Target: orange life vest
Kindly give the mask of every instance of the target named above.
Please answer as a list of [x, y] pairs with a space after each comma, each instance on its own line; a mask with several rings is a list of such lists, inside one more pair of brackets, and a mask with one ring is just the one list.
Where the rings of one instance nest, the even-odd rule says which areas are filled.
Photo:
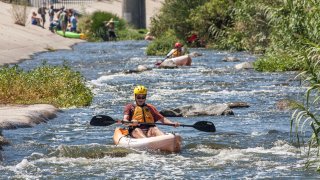
[[136, 120], [141, 123], [154, 123], [154, 118], [151, 112], [147, 106], [139, 107], [141, 106], [136, 106], [134, 110], [134, 112], [132, 118], [132, 119]]
[[182, 56], [182, 51], [180, 51], [177, 49], [173, 52], [172, 57], [177, 57]]

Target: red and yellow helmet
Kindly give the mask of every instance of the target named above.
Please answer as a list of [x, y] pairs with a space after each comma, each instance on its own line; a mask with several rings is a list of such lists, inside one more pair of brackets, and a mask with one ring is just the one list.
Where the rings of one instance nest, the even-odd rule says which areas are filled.
[[183, 46], [180, 42], [176, 42], [178, 43], [175, 43], [175, 48], [181, 48]]

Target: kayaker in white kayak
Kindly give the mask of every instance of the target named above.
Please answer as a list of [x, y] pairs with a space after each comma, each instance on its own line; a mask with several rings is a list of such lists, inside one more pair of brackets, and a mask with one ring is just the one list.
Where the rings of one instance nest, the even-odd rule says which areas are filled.
[[158, 66], [167, 59], [169, 58], [173, 58], [185, 55], [186, 51], [185, 52], [185, 48], [183, 48], [183, 44], [179, 43], [181, 42], [176, 42], [174, 48], [171, 50], [170, 51], [166, 56], [166, 58], [162, 60], [155, 63], [156, 66]]
[[131, 103], [126, 105], [124, 109], [124, 116], [123, 120], [133, 122], [129, 127], [129, 133], [132, 137], [137, 138], [143, 138], [156, 136], [165, 135], [164, 134], [159, 128], [154, 125], [145, 125], [141, 124], [141, 125], [138, 123], [154, 123], [157, 121], [159, 121], [165, 124], [175, 124], [175, 127], [179, 127], [177, 126], [181, 125], [177, 122], [173, 122], [161, 115], [154, 106], [150, 104], [146, 104], [147, 90], [147, 88], [143, 86], [137, 86], [134, 88], [134, 92], [135, 104]]
[[175, 43], [174, 49], [171, 50], [166, 56], [166, 58], [172, 58], [181, 56], [185, 54], [185, 49], [183, 48], [183, 44], [180, 43], [180, 42], [176, 42], [178, 43]]

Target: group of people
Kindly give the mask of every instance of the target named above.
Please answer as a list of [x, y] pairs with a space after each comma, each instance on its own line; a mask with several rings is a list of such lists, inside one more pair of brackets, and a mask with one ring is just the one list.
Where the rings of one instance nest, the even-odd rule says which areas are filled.
[[[65, 34], [66, 31], [75, 32], [77, 32], [77, 26], [78, 20], [77, 13], [72, 9], [65, 9], [63, 6], [57, 13], [57, 19], [50, 22], [50, 27], [48, 28], [52, 31], [54, 31], [54, 29], [59, 30], [63, 30], [61, 31]], [[54, 16], [54, 14], [52, 17], [53, 20]], [[53, 7], [50, 8], [53, 9]], [[54, 13], [54, 10], [53, 11]]]
[[[48, 10], [49, 18], [50, 23], [49, 28], [50, 31], [54, 32], [54, 29], [58, 30], [62, 30], [64, 34], [66, 31], [77, 32], [77, 26], [78, 20], [77, 13], [72, 9], [65, 9], [64, 5], [62, 8], [58, 9], [54, 9], [53, 5], [52, 4]], [[37, 25], [43, 27], [43, 29], [46, 21], [47, 8], [44, 6], [38, 9], [38, 13], [38, 14], [36, 12], [32, 12], [31, 22], [33, 25]], [[40, 13], [40, 17], [38, 17], [38, 15]], [[56, 20], [55, 17], [55, 13], [56, 15]]]

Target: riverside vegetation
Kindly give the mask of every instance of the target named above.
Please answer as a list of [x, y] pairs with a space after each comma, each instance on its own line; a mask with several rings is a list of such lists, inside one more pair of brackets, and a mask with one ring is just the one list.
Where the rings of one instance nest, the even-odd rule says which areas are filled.
[[69, 67], [65, 65], [61, 66], [53, 66], [43, 64], [45, 65], [26, 72], [17, 65], [11, 67], [7, 66], [0, 68], [0, 100], [1, 104], [38, 104], [40, 103], [51, 104], [57, 107], [87, 106], [92, 102], [93, 94], [89, 88], [85, 86], [85, 80], [79, 72], [74, 71]]
[[[320, 86], [320, 70], [319, 66], [320, 62], [320, 15], [319, 17], [320, 3], [316, 0], [274, 0], [270, 1], [258, 0], [200, 0], [196, 1], [188, 0], [165, 0], [159, 14], [152, 18], [150, 32], [158, 38], [151, 43], [147, 49], [147, 54], [152, 55], [164, 54], [172, 47], [171, 43], [165, 43], [165, 39], [174, 39], [186, 43], [186, 38], [192, 34], [197, 34], [199, 39], [196, 43], [187, 45], [196, 47], [203, 46], [216, 49], [236, 51], [247, 51], [259, 55], [257, 60], [254, 64], [255, 69], [259, 71], [301, 71], [298, 77], [304, 79], [304, 86], [310, 87], [306, 92], [304, 102], [296, 102], [294, 108], [297, 110], [292, 114], [291, 126], [291, 130], [295, 132], [298, 142], [301, 143], [299, 136], [300, 132], [304, 135], [305, 126], [310, 126], [311, 130], [311, 136], [308, 142], [309, 148], [309, 155], [314, 154], [319, 157], [320, 143], [320, 118], [319, 114]], [[320, 163], [319, 159], [315, 161], [308, 161], [307, 166], [311, 163]], [[311, 147], [317, 147], [317, 150], [312, 151]], [[320, 172], [320, 166], [316, 169]]]

